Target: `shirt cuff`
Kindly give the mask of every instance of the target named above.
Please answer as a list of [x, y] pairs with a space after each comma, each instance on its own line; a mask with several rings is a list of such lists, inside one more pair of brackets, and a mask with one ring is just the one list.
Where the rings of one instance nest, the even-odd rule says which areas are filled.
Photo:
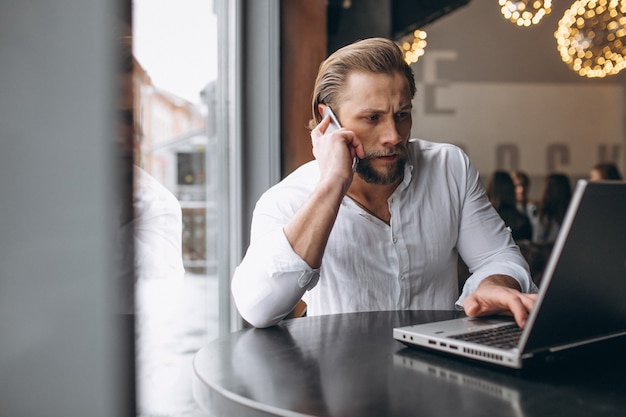
[[318, 269], [314, 269], [307, 271], [303, 271], [301, 275], [298, 280], [298, 285], [302, 288], [306, 289], [308, 291], [315, 287], [319, 280], [320, 272], [319, 267]]
[[537, 293], [538, 289], [530, 277], [529, 272], [522, 266], [510, 263], [494, 263], [479, 269], [472, 274], [466, 281], [461, 294], [455, 304], [458, 309], [463, 309], [462, 304], [463, 300], [475, 291], [484, 279], [492, 275], [506, 275], [511, 277], [517, 281], [520, 287], [522, 293]]

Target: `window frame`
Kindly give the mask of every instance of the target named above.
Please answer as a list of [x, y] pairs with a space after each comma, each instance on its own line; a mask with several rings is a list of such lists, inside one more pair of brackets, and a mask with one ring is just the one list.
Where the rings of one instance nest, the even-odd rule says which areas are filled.
[[251, 218], [255, 203], [263, 192], [280, 180], [281, 165], [280, 158], [280, 0], [270, 0], [261, 2], [252, 0], [214, 0], [218, 19], [218, 59], [216, 132], [219, 139], [217, 144], [218, 180], [217, 200], [225, 203], [218, 205], [218, 239], [229, 243], [218, 246], [218, 327], [220, 336], [243, 327], [243, 321], [237, 312], [231, 297], [231, 278], [249, 243]]

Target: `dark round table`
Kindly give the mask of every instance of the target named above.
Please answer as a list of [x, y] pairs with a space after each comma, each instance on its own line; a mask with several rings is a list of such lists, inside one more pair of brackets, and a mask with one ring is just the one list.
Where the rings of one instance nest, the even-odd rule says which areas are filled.
[[199, 351], [194, 358], [194, 398], [208, 415], [240, 417], [277, 415], [282, 416], [390, 417], [425, 416], [543, 416], [583, 416], [588, 417], [611, 416], [626, 416], [626, 344], [624, 338], [599, 343], [575, 349], [521, 371], [502, 369], [440, 354], [406, 347], [392, 338], [392, 327], [456, 318], [460, 313], [452, 311], [386, 311], [308, 317], [282, 321], [280, 325], [265, 329], [245, 329], [215, 340]]

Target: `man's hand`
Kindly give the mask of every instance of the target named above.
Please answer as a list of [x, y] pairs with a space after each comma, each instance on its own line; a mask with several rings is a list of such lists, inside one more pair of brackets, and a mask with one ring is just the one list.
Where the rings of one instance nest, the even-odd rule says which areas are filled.
[[482, 316], [495, 314], [508, 315], [512, 315], [520, 328], [525, 326], [528, 316], [534, 304], [536, 298], [536, 294], [529, 294], [521, 293], [519, 285], [516, 280], [511, 277], [504, 275], [492, 275], [483, 280], [474, 293], [470, 294], [463, 302], [465, 313], [469, 316]]
[[320, 180], [306, 202], [298, 209], [294, 215], [283, 228], [286, 237], [293, 249], [310, 267], [315, 269], [320, 267], [328, 239], [333, 227], [343, 199], [353, 180], [352, 161], [355, 156], [361, 158], [365, 157], [363, 146], [354, 132], [344, 128], [326, 134], [330, 121], [330, 117], [326, 116], [311, 133], [313, 152], [320, 169]]
[[326, 179], [335, 182], [345, 179], [349, 185], [352, 181], [353, 173], [352, 168], [354, 157], [365, 158], [365, 152], [361, 142], [354, 132], [348, 129], [341, 128], [330, 133], [326, 134], [330, 123], [330, 117], [326, 116], [311, 133], [311, 137], [313, 148], [313, 154], [319, 164], [322, 180]]

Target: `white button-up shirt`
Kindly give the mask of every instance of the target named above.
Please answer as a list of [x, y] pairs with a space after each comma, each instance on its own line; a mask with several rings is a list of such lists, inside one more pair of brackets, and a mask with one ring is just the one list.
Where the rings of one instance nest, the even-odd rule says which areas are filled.
[[[362, 209], [349, 197], [344, 197], [326, 247], [320, 270], [314, 270], [293, 251], [283, 232], [283, 227], [307, 199], [317, 185], [320, 175], [317, 161], [312, 161], [302, 166], [265, 193], [257, 203], [252, 220], [251, 243], [243, 260], [235, 272], [232, 283], [232, 291], [241, 316], [255, 326], [264, 327], [278, 323], [301, 298], [308, 304], [307, 315], [314, 315], [364, 311], [412, 309], [459, 309], [462, 301], [486, 277], [495, 274], [509, 275], [518, 281], [523, 292], [533, 292], [537, 290], [530, 277], [527, 264], [500, 217], [489, 203], [476, 171], [465, 154], [455, 146], [414, 139], [408, 143], [409, 159], [402, 182], [388, 199], [391, 221], [389, 225]], [[465, 284], [461, 296], [458, 290], [458, 254], [462, 257], [472, 274]]]
[[133, 292], [126, 289], [132, 288], [133, 282], [139, 287], [147, 280], [161, 280], [176, 281], [182, 285], [185, 272], [183, 264], [182, 247], [182, 213], [180, 204], [174, 195], [154, 178], [141, 168], [134, 166], [133, 219], [119, 228], [118, 234], [121, 271], [118, 278], [122, 281], [119, 286], [121, 293], [119, 307], [120, 312], [131, 313], [135, 311]]

